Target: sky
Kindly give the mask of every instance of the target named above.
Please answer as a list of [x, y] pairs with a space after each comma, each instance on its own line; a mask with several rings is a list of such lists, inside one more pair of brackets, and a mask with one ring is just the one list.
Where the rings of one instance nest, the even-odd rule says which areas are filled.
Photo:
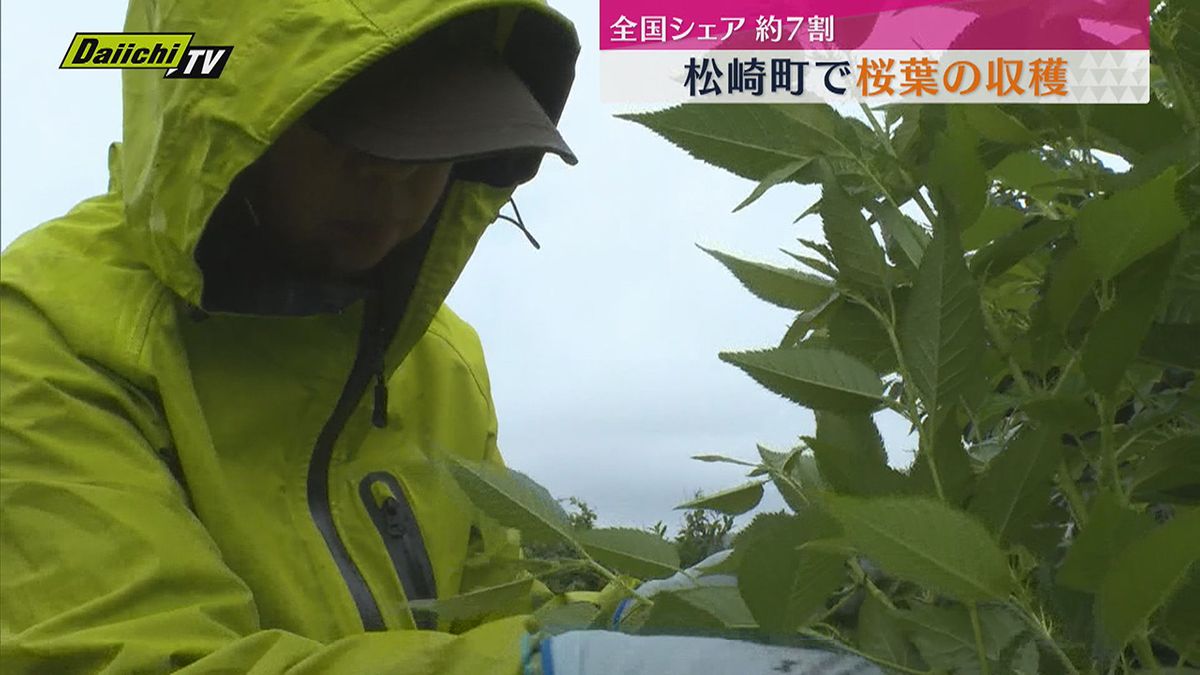
[[[543, 484], [554, 496], [583, 498], [599, 515], [599, 525], [649, 526], [661, 520], [674, 530], [684, 515], [673, 508], [699, 491], [712, 492], [747, 481], [740, 467], [691, 461], [692, 454], [722, 454], [756, 462], [756, 443], [782, 452], [815, 430], [811, 413], [765, 390], [740, 371], [718, 359], [717, 353], [776, 346], [795, 314], [756, 299], [698, 245], [786, 267], [790, 259], [778, 250], [800, 238], [823, 239], [816, 217], [792, 223], [819, 195], [813, 187], [777, 186], [750, 207], [731, 213], [755, 184], [692, 158], [642, 126], [613, 117], [629, 110], [600, 102], [597, 0], [551, 2], [575, 23], [583, 46], [574, 87], [558, 127], [581, 161], [574, 168], [549, 155], [537, 177], [514, 194], [525, 223], [543, 247], [536, 251], [518, 229], [500, 220], [488, 230], [447, 302], [481, 334], [499, 418], [499, 444], [508, 464]], [[0, 22], [0, 237], [5, 247], [20, 233], [69, 210], [78, 201], [104, 191], [107, 183], [106, 147], [121, 134], [120, 71], [57, 69], [74, 32], [120, 31], [125, 3], [95, 0], [36, 3], [2, 0]], [[900, 419], [883, 412], [878, 417], [893, 466], [909, 464], [913, 443]], [[759, 510], [781, 510], [783, 502], [770, 488]]]

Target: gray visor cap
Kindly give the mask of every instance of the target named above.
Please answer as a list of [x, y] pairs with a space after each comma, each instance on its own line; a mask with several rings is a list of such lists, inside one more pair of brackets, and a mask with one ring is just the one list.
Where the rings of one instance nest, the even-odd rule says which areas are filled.
[[544, 152], [554, 153], [573, 166], [578, 160], [522, 79], [494, 51], [439, 48], [436, 43], [417, 43], [381, 59], [334, 91], [308, 112], [307, 123], [334, 141], [378, 157], [409, 162], [454, 161], [458, 178], [484, 182], [497, 187], [515, 186], [534, 177]]

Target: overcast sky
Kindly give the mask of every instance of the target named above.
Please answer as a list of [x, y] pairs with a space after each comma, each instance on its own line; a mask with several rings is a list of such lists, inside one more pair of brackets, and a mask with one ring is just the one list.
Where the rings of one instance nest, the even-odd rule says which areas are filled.
[[[754, 187], [752, 183], [697, 161], [641, 126], [612, 117], [623, 110], [599, 102], [597, 7], [594, 0], [552, 3], [575, 22], [584, 46], [573, 91], [559, 127], [581, 161], [574, 168], [548, 156], [538, 177], [514, 194], [525, 222], [543, 246], [535, 251], [517, 229], [502, 221], [491, 227], [447, 302], [482, 335], [499, 415], [501, 448], [509, 465], [531, 475], [558, 497], [577, 496], [592, 504], [603, 524], [650, 525], [661, 519], [674, 528], [683, 514], [670, 510], [698, 490], [719, 490], [745, 481], [737, 467], [689, 460], [690, 455], [718, 453], [756, 461], [756, 442], [782, 451], [813, 430], [812, 414], [762, 389], [740, 371], [717, 360], [718, 351], [763, 348], [777, 343], [794, 315], [754, 298], [696, 244], [782, 265], [789, 261], [777, 248], [794, 244], [797, 236], [822, 239], [817, 219], [791, 223], [818, 196], [814, 190], [793, 185], [778, 187], [744, 211], [730, 212]], [[25, 230], [67, 211], [78, 201], [106, 189], [106, 145], [120, 138], [120, 71], [58, 70], [58, 64], [75, 31], [120, 31], [125, 3], [95, 0], [37, 3], [3, 0], [1, 41], [2, 235], [4, 247]], [[882, 423], [893, 465], [907, 464], [911, 443], [895, 418]], [[782, 501], [771, 491], [762, 508], [781, 509]]]

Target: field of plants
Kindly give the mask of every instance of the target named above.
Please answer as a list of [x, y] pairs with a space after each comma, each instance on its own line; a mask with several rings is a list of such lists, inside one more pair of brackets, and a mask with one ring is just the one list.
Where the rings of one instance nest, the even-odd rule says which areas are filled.
[[[627, 116], [705, 163], [759, 183], [740, 208], [779, 184], [820, 185], [820, 199], [796, 210], [821, 219], [825, 241], [783, 242], [796, 264], [784, 269], [709, 251], [756, 298], [796, 311], [796, 319], [784, 336], [763, 336], [764, 349], [718, 355], [767, 389], [815, 412], [815, 430], [787, 453], [760, 448], [758, 463], [709, 454], [695, 459], [730, 464], [732, 488], [687, 504], [720, 517], [751, 512], [768, 488], [781, 492], [789, 511], [759, 514], [734, 540], [732, 554], [709, 573], [737, 575], [737, 586], [704, 585], [645, 596], [637, 584], [680, 572], [679, 549], [659, 531], [593, 527], [520, 473], [461, 463], [450, 467], [469, 498], [544, 554], [510, 562], [532, 573], [525, 580], [421, 606], [461, 621], [502, 612], [543, 580], [584, 572], [605, 583], [596, 593], [559, 587], [533, 612], [543, 629], [612, 628], [614, 611], [624, 604], [621, 631], [702, 634], [848, 650], [897, 673], [1066, 673], [1181, 672], [1200, 665], [1200, 250], [1200, 2], [1178, 0], [1160, 5], [1154, 17], [1150, 105], [899, 106], [842, 113], [825, 106], [691, 105]], [[907, 470], [891, 468], [873, 413], [890, 409], [908, 421], [919, 452]]]

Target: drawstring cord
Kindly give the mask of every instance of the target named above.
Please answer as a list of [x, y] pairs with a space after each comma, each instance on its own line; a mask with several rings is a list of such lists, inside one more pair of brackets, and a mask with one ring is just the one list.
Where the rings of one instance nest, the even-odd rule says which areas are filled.
[[514, 199], [510, 197], [509, 202], [512, 206], [517, 219], [506, 216], [502, 214], [498, 215], [498, 219], [505, 220], [517, 226], [525, 235], [535, 249], [540, 249], [540, 245], [526, 227], [522, 219]]

